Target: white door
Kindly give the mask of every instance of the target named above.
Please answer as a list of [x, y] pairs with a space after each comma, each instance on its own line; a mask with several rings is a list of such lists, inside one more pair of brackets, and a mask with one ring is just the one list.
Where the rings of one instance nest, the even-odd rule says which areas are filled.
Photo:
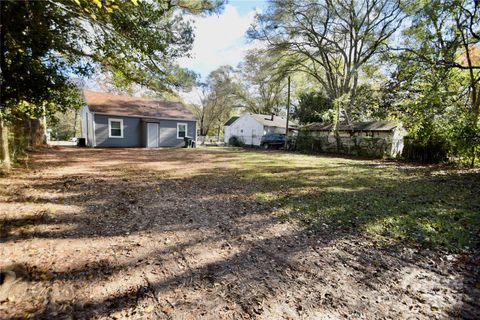
[[157, 148], [159, 145], [158, 141], [159, 137], [159, 127], [158, 123], [147, 123], [147, 147], [150, 148]]

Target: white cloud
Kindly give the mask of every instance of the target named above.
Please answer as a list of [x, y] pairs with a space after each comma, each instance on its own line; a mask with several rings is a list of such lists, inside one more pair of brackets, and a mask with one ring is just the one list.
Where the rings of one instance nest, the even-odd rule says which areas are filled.
[[192, 18], [195, 25], [195, 39], [192, 51], [191, 50], [192, 57], [180, 59], [179, 64], [184, 67], [191, 69], [205, 77], [212, 71], [218, 67], [227, 64], [235, 66], [241, 61], [248, 47], [246, 41], [245, 34], [254, 19], [256, 11], [254, 9], [244, 16], [240, 15], [236, 7], [227, 4], [224, 11], [219, 15], [215, 15], [204, 17], [196, 17]]
[[200, 94], [201, 94], [200, 90], [196, 87], [193, 87], [190, 91], [186, 92], [183, 91], [179, 92], [180, 97], [182, 98], [184, 102], [191, 104], [201, 105]]

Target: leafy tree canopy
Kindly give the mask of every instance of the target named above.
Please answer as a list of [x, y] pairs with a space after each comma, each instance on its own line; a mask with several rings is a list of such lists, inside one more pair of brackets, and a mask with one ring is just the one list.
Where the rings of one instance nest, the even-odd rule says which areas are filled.
[[294, 107], [294, 111], [292, 115], [293, 118], [298, 120], [299, 124], [305, 124], [314, 122], [318, 122], [331, 121], [332, 117], [331, 111], [333, 110], [333, 104], [331, 100], [323, 94], [321, 93], [310, 92], [301, 94], [299, 98], [298, 105]]
[[239, 66], [239, 85], [236, 93], [240, 103], [244, 106], [246, 111], [254, 113], [267, 114], [274, 113], [278, 114], [281, 109], [285, 107], [286, 101], [285, 89], [286, 85], [286, 74], [284, 66], [284, 61], [279, 57], [262, 50], [251, 50], [246, 56], [243, 61]]
[[235, 94], [238, 90], [238, 85], [235, 81], [235, 70], [230, 66], [221, 66], [210, 73], [205, 82], [197, 83], [200, 90], [200, 103], [192, 106], [194, 112], [197, 118], [201, 136], [205, 136], [209, 134], [211, 130], [223, 127], [223, 123], [229, 118], [237, 102], [237, 98]]
[[470, 159], [470, 164], [474, 166], [476, 155], [480, 146], [479, 120], [480, 106], [480, 57], [479, 53], [480, 31], [480, 5], [479, 1], [454, 0], [444, 1], [436, 0], [416, 3], [405, 9], [410, 15], [412, 23], [405, 31], [401, 47], [393, 49], [401, 54], [396, 55], [396, 69], [393, 75], [392, 87], [395, 98], [394, 110], [409, 130], [411, 135], [423, 143], [434, 140], [445, 140], [450, 146], [450, 153]]
[[289, 71], [298, 71], [307, 73], [313, 77], [331, 100], [342, 99], [347, 95], [350, 101], [344, 106], [344, 117], [348, 122], [350, 109], [356, 96], [356, 92], [363, 67], [386, 49], [386, 45], [388, 41], [398, 28], [404, 18], [399, 2], [395, 0], [361, 0], [357, 1], [343, 0], [336, 1], [288, 0], [273, 0], [265, 13], [258, 16], [256, 24], [249, 30], [250, 37], [265, 42], [270, 53], [282, 55]]
[[52, 99], [51, 94], [60, 91], [71, 85], [68, 81], [69, 74], [89, 75], [92, 70], [92, 64], [96, 63], [106, 70], [111, 71], [115, 77], [124, 81], [133, 81], [158, 90], [167, 90], [178, 87], [191, 80], [193, 74], [177, 67], [173, 62], [178, 58], [188, 54], [193, 41], [193, 29], [189, 22], [176, 13], [179, 9], [194, 14], [219, 10], [221, 4], [217, 1], [194, 0], [186, 1], [138, 1], [134, 0], [119, 2], [112, 0], [101, 1], [97, 0], [43, 1], [1, 1], [2, 26], [1, 33], [2, 107], [16, 104], [22, 100], [35, 104]]

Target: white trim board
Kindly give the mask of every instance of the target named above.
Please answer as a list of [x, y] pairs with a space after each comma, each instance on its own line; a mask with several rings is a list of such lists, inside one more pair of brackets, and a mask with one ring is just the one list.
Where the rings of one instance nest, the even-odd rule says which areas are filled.
[[[115, 118], [108, 118], [108, 137], [111, 138], [124, 138], [124, 130], [123, 119]], [[113, 122], [120, 122], [120, 131], [121, 135], [119, 136], [112, 136], [111, 133], [111, 123]]]
[[178, 122], [177, 125], [177, 140], [180, 139], [184, 139], [184, 137], [179, 137], [179, 127], [180, 125], [184, 125], [185, 127], [185, 136], [188, 136], [188, 123], [184, 123]]

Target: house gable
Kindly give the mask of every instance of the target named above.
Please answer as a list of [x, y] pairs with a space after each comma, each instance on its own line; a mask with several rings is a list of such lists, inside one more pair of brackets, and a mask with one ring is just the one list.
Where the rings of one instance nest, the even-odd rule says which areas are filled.
[[224, 125], [225, 126], [229, 126], [233, 124], [239, 117], [240, 116], [234, 116], [230, 118]]
[[237, 119], [230, 125], [225, 127], [225, 136], [224, 134], [225, 143], [228, 143], [230, 137], [235, 136], [241, 139], [245, 144], [250, 145], [259, 145], [261, 137], [264, 133], [264, 128], [262, 124], [248, 114], [246, 114], [241, 116]]

